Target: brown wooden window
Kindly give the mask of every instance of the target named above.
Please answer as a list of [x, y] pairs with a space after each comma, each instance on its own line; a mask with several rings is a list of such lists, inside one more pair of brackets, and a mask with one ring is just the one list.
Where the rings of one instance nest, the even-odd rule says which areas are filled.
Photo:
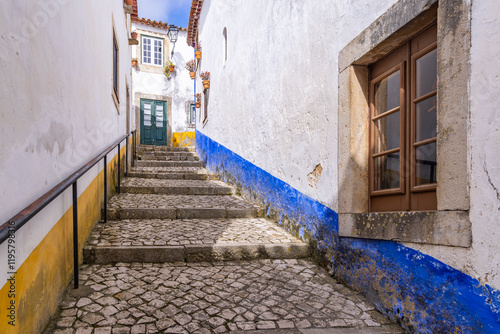
[[437, 26], [434, 24], [405, 44], [370, 66], [370, 211], [378, 212], [387, 211], [424, 211], [437, 209], [436, 188], [437, 158], [436, 160], [437, 122], [436, 98], [437, 92]]

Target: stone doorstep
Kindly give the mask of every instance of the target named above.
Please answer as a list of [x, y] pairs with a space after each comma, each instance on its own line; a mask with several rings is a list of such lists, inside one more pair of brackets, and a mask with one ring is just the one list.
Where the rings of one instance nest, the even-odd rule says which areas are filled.
[[172, 147], [162, 146], [142, 145], [137, 145], [136, 148], [136, 152], [143, 151], [171, 151], [176, 152], [174, 151], [181, 152], [196, 152], [195, 147]]
[[194, 207], [190, 208], [177, 208], [173, 207], [171, 208], [120, 208], [118, 209], [108, 208], [107, 216], [108, 220], [133, 219], [204, 219], [241, 218], [255, 218], [264, 216], [264, 210], [259, 208], [198, 208]]
[[168, 156], [148, 155], [140, 155], [141, 162], [142, 161], [148, 161], [152, 160], [161, 161], [199, 161], [199, 157], [197, 156]]
[[141, 155], [162, 156], [194, 156], [198, 157], [198, 155], [196, 152], [186, 151], [141, 151], [137, 150], [135, 155]]
[[155, 179], [153, 178], [160, 179], [173, 179], [196, 180], [218, 180], [217, 176], [206, 173], [200, 174], [202, 173], [198, 173], [188, 172], [184, 173], [162, 172], [155, 173], [149, 172], [129, 172], [128, 177], [142, 178]]
[[134, 262], [160, 263], [165, 262], [201, 262], [224, 261], [252, 260], [263, 259], [297, 259], [310, 257], [310, 248], [308, 244], [304, 243], [260, 244], [235, 244], [216, 245], [216, 244], [173, 246], [86, 246], [83, 251], [84, 263], [91, 264], [107, 264], [119, 262], [129, 263]]
[[121, 193], [146, 194], [152, 194], [175, 195], [234, 195], [234, 190], [229, 187], [215, 187], [208, 185], [205, 187], [191, 187], [187, 186], [173, 187], [162, 187], [156, 186], [152, 187], [144, 186], [121, 186]]
[[134, 164], [135, 166], [140, 167], [204, 167], [203, 162], [199, 161], [168, 161], [148, 160], [136, 160]]

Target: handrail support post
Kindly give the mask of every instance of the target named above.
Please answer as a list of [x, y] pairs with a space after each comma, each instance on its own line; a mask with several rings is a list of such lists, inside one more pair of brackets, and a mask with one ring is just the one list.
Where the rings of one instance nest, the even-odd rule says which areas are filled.
[[107, 223], [107, 153], [104, 157], [104, 215], [103, 219], [104, 223]]
[[73, 204], [73, 244], [74, 266], [74, 289], [79, 289], [79, 263], [78, 240], [78, 212], [77, 203], [78, 199], [77, 186], [77, 182], [76, 179], [72, 186]]

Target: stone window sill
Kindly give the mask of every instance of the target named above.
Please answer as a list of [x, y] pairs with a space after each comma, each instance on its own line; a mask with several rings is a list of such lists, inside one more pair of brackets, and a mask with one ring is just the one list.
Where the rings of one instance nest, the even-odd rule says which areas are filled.
[[339, 214], [339, 235], [345, 237], [367, 238], [372, 239], [388, 240], [400, 242], [408, 242], [463, 247], [470, 247], [472, 242], [471, 227], [468, 211], [458, 211], [441, 211], [407, 212], [363, 213], [349, 213]]

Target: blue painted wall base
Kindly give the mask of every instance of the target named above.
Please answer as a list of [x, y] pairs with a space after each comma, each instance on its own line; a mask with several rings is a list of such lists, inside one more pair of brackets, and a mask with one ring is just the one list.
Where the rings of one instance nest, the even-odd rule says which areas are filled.
[[386, 241], [338, 237], [338, 216], [336, 212], [300, 192], [196, 130], [196, 145], [198, 154], [209, 171], [220, 174], [223, 180], [236, 186], [244, 197], [268, 208], [268, 215], [291, 232], [305, 240], [311, 241], [317, 249], [316, 255], [328, 261], [328, 267], [336, 278], [362, 294], [376, 305], [377, 309], [389, 317], [411, 333], [500, 333], [500, 292], [429, 256], [394, 242]]

